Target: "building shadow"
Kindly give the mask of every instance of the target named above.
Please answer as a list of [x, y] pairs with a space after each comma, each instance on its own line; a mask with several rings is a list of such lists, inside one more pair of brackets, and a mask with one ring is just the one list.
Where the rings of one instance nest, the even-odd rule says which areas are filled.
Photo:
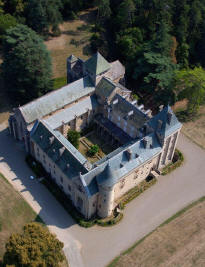
[[[73, 219], [68, 213], [49, 191], [48, 191], [46, 187], [35, 179], [31, 180], [29, 176], [34, 175], [31, 170], [27, 165], [25, 161], [26, 152], [22, 148], [21, 143], [15, 140], [11, 137], [9, 133], [8, 128], [0, 130], [0, 173], [2, 166], [8, 173], [7, 177], [12, 185], [17, 187], [27, 201], [35, 210], [39, 210], [37, 215], [49, 226], [55, 226], [63, 229], [68, 228], [76, 224], [76, 223]], [[3, 174], [6, 176], [6, 173]]]

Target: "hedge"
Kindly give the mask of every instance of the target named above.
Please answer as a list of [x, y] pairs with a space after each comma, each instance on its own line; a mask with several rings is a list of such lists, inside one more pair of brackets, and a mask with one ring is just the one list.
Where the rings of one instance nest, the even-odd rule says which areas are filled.
[[180, 167], [184, 160], [184, 156], [183, 156], [182, 152], [181, 152], [177, 149], [176, 149], [174, 154], [173, 161], [173, 162], [169, 164], [165, 167], [163, 169], [161, 173], [163, 175], [165, 175], [171, 172], [177, 168]]

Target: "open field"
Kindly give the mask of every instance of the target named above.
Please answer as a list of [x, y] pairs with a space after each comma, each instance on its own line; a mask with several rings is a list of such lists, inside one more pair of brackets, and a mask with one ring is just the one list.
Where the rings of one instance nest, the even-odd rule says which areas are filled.
[[200, 108], [199, 115], [194, 121], [187, 122], [183, 124], [182, 132], [189, 138], [196, 143], [205, 149], [205, 106], [203, 106]]
[[[183, 122], [182, 133], [183, 133], [194, 142], [200, 146], [205, 149], [205, 106], [201, 106], [197, 115], [193, 120], [187, 122]], [[187, 101], [185, 100], [177, 102], [176, 103], [173, 107], [172, 107], [175, 113], [181, 111], [186, 110]]]
[[28, 204], [24, 200], [18, 192], [14, 190], [12, 186], [8, 183], [6, 179], [0, 174], [0, 259], [1, 259], [4, 253], [4, 248], [5, 244], [11, 233], [17, 232], [21, 231], [22, 227], [27, 223], [33, 221], [41, 221], [40, 217], [36, 214]]
[[45, 42], [48, 49], [51, 53], [53, 65], [53, 78], [59, 77], [66, 76], [66, 61], [67, 57], [73, 54], [78, 57], [81, 57], [82, 59], [86, 59], [92, 54], [90, 50], [89, 44], [89, 40], [91, 35], [91, 28], [94, 23], [95, 17], [95, 9], [90, 9], [86, 11], [82, 11], [79, 15], [79, 19], [72, 21], [67, 21], [60, 25], [60, 27], [62, 34], [58, 37], [52, 38]]
[[178, 266], [195, 267], [200, 267], [205, 266], [205, 242], [204, 244], [205, 236], [205, 196], [198, 201], [190, 205], [173, 216], [154, 231], [146, 237], [139, 241], [112, 262], [108, 267], [128, 267], [126, 266], [135, 267], [156, 267], [170, 267]]

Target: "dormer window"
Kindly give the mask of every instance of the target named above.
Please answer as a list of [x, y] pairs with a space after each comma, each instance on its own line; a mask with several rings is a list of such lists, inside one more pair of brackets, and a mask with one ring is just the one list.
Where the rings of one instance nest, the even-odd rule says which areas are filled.
[[163, 122], [162, 120], [158, 120], [157, 129], [157, 130], [161, 130]]

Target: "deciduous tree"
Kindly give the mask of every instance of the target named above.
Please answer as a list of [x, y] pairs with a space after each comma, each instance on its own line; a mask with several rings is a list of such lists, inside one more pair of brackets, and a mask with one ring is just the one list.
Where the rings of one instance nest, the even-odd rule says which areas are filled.
[[195, 67], [194, 69], [190, 69], [180, 70], [176, 71], [175, 76], [175, 89], [177, 93], [181, 98], [185, 98], [188, 100], [188, 104], [187, 109], [188, 113], [193, 114], [197, 112], [199, 108], [200, 104], [204, 103], [205, 99], [205, 71], [200, 67]]
[[49, 233], [48, 229], [36, 223], [30, 223], [24, 226], [22, 234], [12, 234], [9, 239], [9, 240], [6, 244], [6, 251], [4, 255], [3, 262], [5, 266], [12, 265], [16, 267], [26, 267], [31, 266], [42, 267], [51, 266], [56, 267], [60, 267], [60, 263], [64, 260], [64, 256], [62, 251], [63, 243], [58, 240], [53, 234]]

